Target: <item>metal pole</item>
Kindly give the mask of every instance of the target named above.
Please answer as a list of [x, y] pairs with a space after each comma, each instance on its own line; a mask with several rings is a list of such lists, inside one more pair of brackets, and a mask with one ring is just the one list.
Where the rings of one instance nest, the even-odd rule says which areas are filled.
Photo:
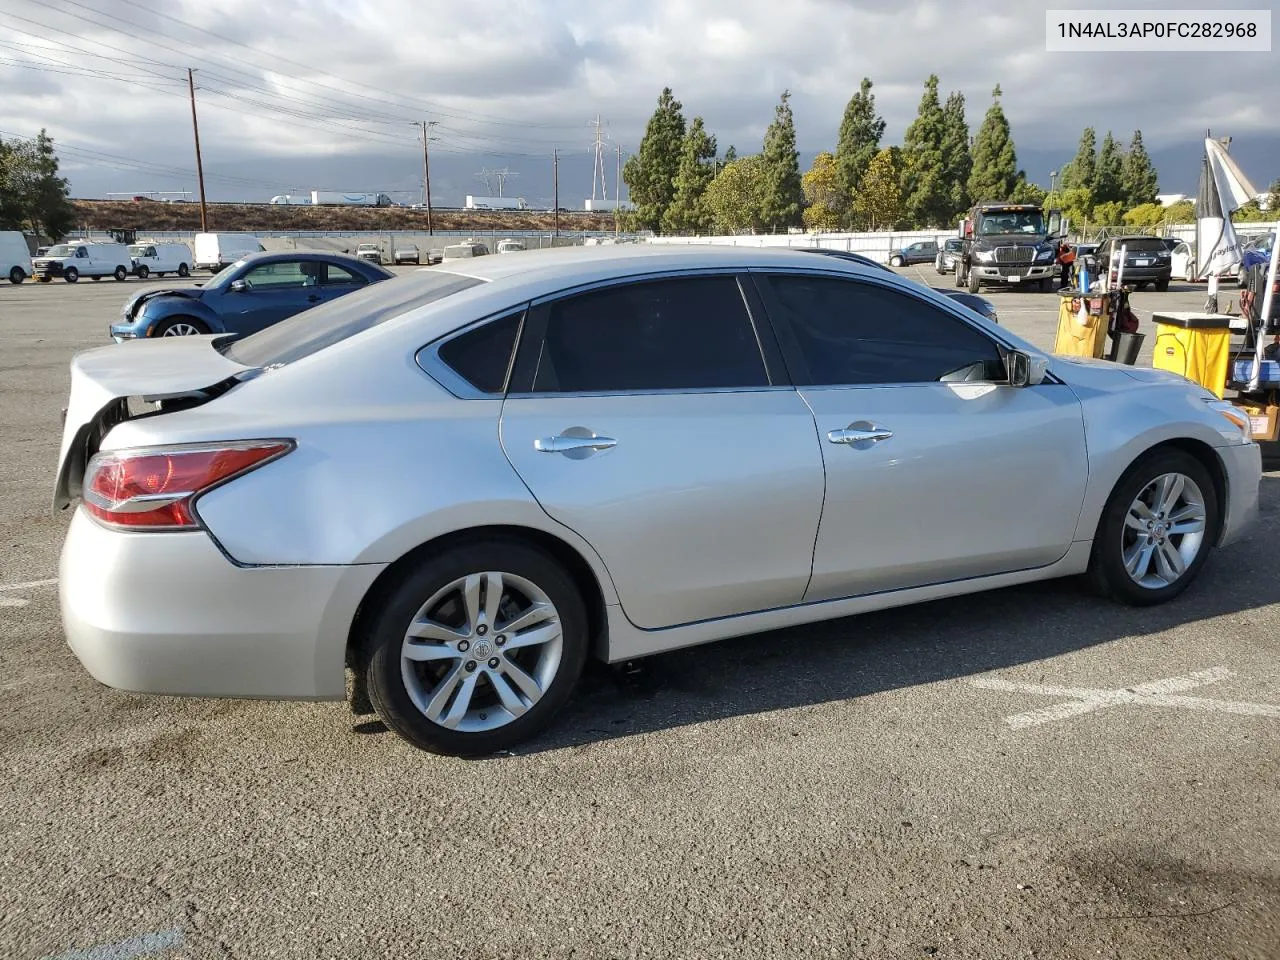
[[200, 207], [201, 233], [207, 232], [207, 209], [205, 189], [203, 177], [201, 151], [199, 137], [194, 89], [193, 72], [192, 68], [188, 68], [188, 77], [193, 129], [198, 181], [200, 197]]
[[558, 188], [558, 148], [553, 148], [553, 189], [554, 193], [553, 206], [553, 247], [554, 245], [554, 239], [559, 237], [559, 211]]
[[620, 198], [620, 146], [615, 145], [615, 153], [616, 157], [615, 170], [615, 208], [614, 212], [615, 230], [615, 239], [619, 234]]
[[433, 235], [433, 226], [429, 170], [429, 140], [428, 129], [431, 124], [426, 121], [422, 121], [424, 156], [424, 190], [427, 218], [427, 231], [429, 235]]

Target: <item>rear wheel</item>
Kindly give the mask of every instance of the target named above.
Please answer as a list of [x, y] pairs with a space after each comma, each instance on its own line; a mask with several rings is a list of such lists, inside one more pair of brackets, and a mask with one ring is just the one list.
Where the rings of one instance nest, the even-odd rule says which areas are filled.
[[1054, 288], [1054, 277], [1046, 277], [1041, 280], [1039, 284], [1039, 288], [1041, 292], [1051, 292]]
[[118, 265], [113, 273], [114, 279], [119, 282], [123, 282], [127, 279], [128, 273], [127, 269], [122, 265]]
[[188, 276], [190, 272], [189, 266], [185, 263], [179, 264], [178, 271], [177, 270], [179, 276], [184, 278]]
[[1219, 524], [1219, 508], [1212, 479], [1199, 460], [1181, 450], [1161, 450], [1143, 458], [1129, 469], [1116, 487], [1105, 508], [1095, 536], [1088, 577], [1103, 592], [1130, 605], [1147, 606], [1171, 600], [1187, 588], [1206, 561]]
[[77, 269], [73, 267], [69, 267], [64, 270], [63, 276], [65, 281], [69, 283], [74, 283], [78, 281], [79, 277], [79, 273]]
[[151, 336], [162, 337], [204, 335], [210, 332], [206, 326], [197, 319], [186, 317], [175, 317], [162, 322]]
[[26, 276], [25, 272], [18, 266], [14, 266], [9, 273], [9, 281], [15, 285], [21, 284], [25, 280]]
[[587, 652], [587, 620], [583, 600], [571, 577], [553, 558], [536, 548], [514, 540], [480, 540], [424, 559], [380, 596], [364, 642], [363, 661], [370, 700], [384, 724], [411, 743], [430, 752], [466, 756], [483, 755], [508, 748], [543, 730], [570, 694], [584, 666]]
[[[136, 274], [140, 279], [145, 280], [148, 278], [150, 272], [148, 267], [145, 265], [139, 265], [136, 269]], [[159, 275], [163, 277], [163, 274]]]
[[1171, 279], [1166, 277], [1156, 281], [1155, 285], [1155, 289], [1160, 292], [1164, 292], [1168, 290]]

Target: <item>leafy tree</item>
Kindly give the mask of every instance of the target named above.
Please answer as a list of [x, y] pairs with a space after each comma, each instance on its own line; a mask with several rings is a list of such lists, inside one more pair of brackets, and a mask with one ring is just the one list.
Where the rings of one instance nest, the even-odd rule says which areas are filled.
[[901, 153], [897, 147], [889, 147], [878, 152], [865, 171], [860, 189], [854, 201], [858, 218], [869, 230], [896, 228], [905, 216], [900, 186], [903, 165]]
[[804, 197], [799, 165], [793, 114], [789, 103], [790, 91], [784, 91], [776, 108], [774, 120], [766, 130], [761, 158], [764, 181], [761, 213], [765, 226], [773, 232], [784, 232], [787, 228], [801, 224], [804, 201]]
[[674, 182], [679, 170], [682, 146], [686, 130], [681, 103], [675, 99], [670, 88], [664, 88], [658, 100], [658, 106], [648, 123], [638, 151], [629, 158], [623, 168], [623, 178], [636, 209], [631, 219], [638, 228], [657, 231], [661, 228], [663, 217], [675, 194]]
[[1118, 143], [1108, 130], [1097, 158], [1093, 191], [1095, 203], [1100, 204], [1124, 201], [1123, 178], [1123, 169], [1124, 159]]
[[18, 182], [18, 169], [21, 162], [19, 150], [21, 143], [7, 144], [0, 140], [0, 229], [7, 230], [23, 229], [24, 205]]
[[27, 229], [38, 236], [60, 239], [74, 224], [74, 211], [69, 200], [67, 180], [59, 175], [59, 164], [52, 140], [43, 129], [33, 141], [14, 141], [0, 146], [0, 226], [10, 229]]
[[968, 186], [970, 195], [978, 202], [1010, 199], [1018, 182], [1016, 154], [1008, 123], [1000, 102], [1001, 90], [998, 84], [992, 92], [993, 101], [986, 114], [973, 144], [973, 164]]
[[1077, 226], [1090, 221], [1094, 204], [1091, 190], [1087, 188], [1058, 189], [1046, 197], [1046, 204], [1061, 211], [1063, 216]]
[[1044, 205], [1048, 196], [1046, 191], [1037, 184], [1026, 179], [1025, 171], [1018, 171], [1016, 183], [1008, 198], [1015, 203]]
[[1124, 158], [1121, 179], [1121, 190], [1124, 201], [1134, 207], [1154, 203], [1158, 192], [1158, 174], [1144, 146], [1140, 130], [1135, 130]]
[[706, 233], [713, 227], [713, 220], [703, 201], [705, 190], [714, 177], [713, 161], [716, 155], [716, 142], [714, 137], [707, 134], [702, 117], [695, 117], [683, 141], [679, 168], [674, 182], [675, 192], [671, 203], [665, 211], [662, 222], [663, 231], [667, 233]]
[[1171, 223], [1185, 224], [1195, 222], [1194, 202], [1190, 200], [1182, 200], [1165, 208], [1167, 221]]
[[1155, 202], [1139, 204], [1123, 214], [1123, 221], [1126, 225], [1145, 228], [1154, 227], [1164, 222], [1167, 214], [1166, 208]]
[[1093, 128], [1089, 127], [1082, 132], [1076, 156], [1061, 170], [1060, 185], [1063, 190], [1084, 188], [1092, 191], [1095, 185], [1096, 163], [1096, 134]]
[[730, 234], [760, 230], [763, 226], [761, 212], [764, 187], [764, 166], [758, 155], [738, 158], [724, 166], [707, 187], [703, 197], [706, 208], [712, 216], [717, 230]]
[[943, 151], [943, 141], [945, 133], [945, 118], [938, 96], [938, 76], [930, 75], [925, 84], [925, 91], [919, 104], [917, 117], [906, 130], [902, 151], [903, 161], [901, 191], [906, 219], [914, 226], [943, 225], [951, 218], [951, 200], [947, 180], [947, 166]]
[[1232, 215], [1233, 220], [1239, 222], [1265, 222], [1275, 219], [1274, 209], [1265, 209], [1257, 198], [1247, 202]]
[[824, 231], [838, 230], [846, 214], [848, 195], [844, 189], [837, 159], [831, 152], [823, 152], [816, 155], [812, 168], [802, 176], [803, 191], [808, 204], [803, 213], [804, 226], [809, 230]]
[[970, 206], [971, 201], [968, 185], [972, 169], [972, 159], [969, 142], [969, 129], [965, 115], [965, 97], [957, 91], [950, 94], [943, 108], [944, 124], [942, 147], [948, 193], [950, 217], [948, 223], [956, 222]]
[[1117, 225], [1122, 222], [1124, 211], [1124, 205], [1118, 201], [1111, 201], [1095, 204], [1091, 218], [1093, 222], [1103, 226]]
[[885, 120], [876, 114], [872, 80], [863, 77], [858, 92], [853, 95], [846, 105], [840, 126], [835, 156], [841, 188], [847, 198], [843, 209], [850, 210], [852, 199], [859, 190], [862, 178], [868, 166], [879, 150], [879, 144], [885, 128]]

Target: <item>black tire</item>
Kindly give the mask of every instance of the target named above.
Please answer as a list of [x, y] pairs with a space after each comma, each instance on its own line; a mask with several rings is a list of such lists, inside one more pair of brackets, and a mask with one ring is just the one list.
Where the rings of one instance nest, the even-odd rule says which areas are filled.
[[184, 278], [188, 276], [190, 272], [190, 268], [184, 263], [180, 264], [177, 272], [179, 276]]
[[974, 270], [970, 268], [967, 278], [967, 284], [969, 292], [974, 294], [978, 294], [980, 290], [980, 281], [978, 276]]
[[895, 256], [890, 258], [890, 265], [894, 267], [901, 268], [904, 264], [903, 259], [899, 256]]
[[76, 283], [79, 278], [79, 273], [77, 269], [73, 267], [69, 267], [64, 270], [63, 275], [65, 282], [70, 283]]
[[1170, 278], [1163, 278], [1155, 282], [1155, 289], [1159, 292], [1166, 292], [1169, 288], [1170, 282]]
[[89, 278], [94, 282], [98, 282], [103, 278], [99, 275], [93, 275]]
[[[148, 267], [144, 264], [136, 267], [136, 274], [139, 279], [146, 280], [149, 276], [150, 272]], [[163, 277], [163, 274], [159, 275]]]
[[[428, 752], [457, 756], [479, 756], [501, 751], [528, 739], [545, 728], [570, 695], [585, 665], [588, 648], [587, 619], [582, 596], [572, 578], [550, 555], [517, 540], [486, 539], [467, 543], [437, 555], [429, 555], [380, 593], [362, 643], [362, 661], [370, 702], [385, 725], [412, 744]], [[480, 571], [499, 571], [525, 578], [538, 586], [556, 607], [562, 628], [563, 644], [558, 670], [539, 700], [522, 715], [492, 730], [476, 732], [453, 731], [428, 719], [413, 703], [401, 672], [401, 651], [406, 628], [424, 602], [455, 580]]]
[[119, 265], [113, 273], [114, 279], [118, 282], [122, 282], [126, 280], [128, 276], [128, 270], [123, 265]]
[[962, 264], [957, 263], [955, 274], [955, 279], [954, 283], [957, 288], [963, 288], [965, 285], [965, 276]]
[[180, 324], [187, 324], [195, 328], [199, 333], [189, 335], [207, 335], [210, 331], [206, 324], [195, 318], [184, 316], [175, 316], [167, 319], [158, 324], [151, 336], [156, 337], [165, 336], [170, 329]]
[[1055, 279], [1052, 277], [1048, 277], [1041, 280], [1039, 284], [1039, 290], [1042, 292], [1050, 292], [1054, 289]]
[[[1133, 464], [1117, 484], [1103, 511], [1095, 536], [1087, 577], [1097, 592], [1133, 606], [1151, 606], [1169, 601], [1181, 594], [1193, 581], [1206, 561], [1219, 532], [1220, 508], [1214, 483], [1207, 470], [1196, 458], [1182, 450], [1164, 449], [1146, 455]], [[1156, 478], [1168, 473], [1178, 473], [1192, 480], [1203, 495], [1205, 522], [1202, 538], [1194, 558], [1176, 580], [1161, 587], [1148, 587], [1135, 582], [1126, 571], [1123, 557], [1126, 516], [1135, 500]]]
[[12, 285], [19, 285], [27, 278], [25, 273], [19, 266], [14, 266], [9, 273], [9, 280]]

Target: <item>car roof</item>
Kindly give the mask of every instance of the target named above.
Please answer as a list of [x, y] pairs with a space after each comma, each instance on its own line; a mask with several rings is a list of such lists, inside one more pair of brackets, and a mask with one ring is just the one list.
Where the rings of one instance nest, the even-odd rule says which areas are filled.
[[274, 262], [284, 260], [297, 260], [319, 262], [335, 262], [344, 264], [351, 263], [368, 267], [368, 261], [364, 261], [345, 253], [334, 251], [304, 250], [283, 250], [281, 251], [272, 251], [247, 253], [238, 260], [248, 263]]

